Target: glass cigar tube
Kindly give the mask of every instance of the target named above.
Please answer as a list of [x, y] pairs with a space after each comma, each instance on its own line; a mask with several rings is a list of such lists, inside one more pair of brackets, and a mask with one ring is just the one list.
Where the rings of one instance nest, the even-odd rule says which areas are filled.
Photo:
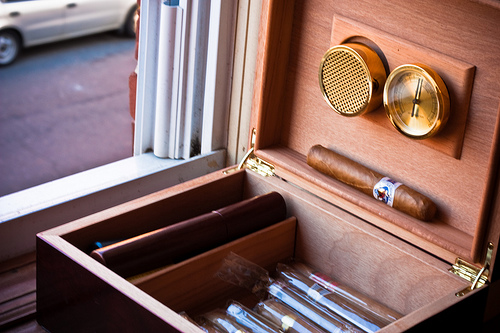
[[259, 314], [234, 301], [228, 305], [226, 312], [231, 316], [232, 316], [237, 323], [242, 325], [252, 332], [255, 333], [272, 333], [279, 332], [280, 326], [275, 325], [275, 324]]
[[268, 287], [269, 294], [287, 305], [327, 331], [332, 333], [351, 332], [364, 332], [353, 325], [352, 325], [333, 313], [331, 313], [310, 299], [305, 295], [303, 295], [292, 287], [280, 281], [276, 281]]
[[388, 324], [401, 318], [402, 315], [391, 309], [379, 303], [359, 292], [353, 289], [339, 283], [323, 273], [316, 271], [310, 267], [302, 263], [295, 263], [291, 266], [326, 289], [337, 295], [346, 301], [356, 304], [359, 308], [364, 310], [368, 314], [378, 317], [384, 322]]
[[222, 333], [226, 332], [219, 329], [211, 322], [206, 320], [207, 321], [205, 321], [199, 325], [200, 329], [208, 333]]
[[213, 324], [218, 331], [225, 333], [252, 333], [252, 331], [246, 328], [235, 321], [233, 317], [229, 315], [224, 311], [220, 309], [218, 309], [203, 315], [206, 320]]
[[354, 303], [348, 301], [318, 284], [297, 270], [283, 264], [279, 264], [277, 269], [279, 273], [280, 279], [284, 280], [288, 284], [298, 289], [314, 301], [320, 304], [329, 310], [360, 328], [364, 331], [371, 333], [377, 331], [388, 324], [386, 321], [382, 321], [380, 317], [368, 313]]
[[281, 327], [282, 331], [289, 333], [322, 333], [326, 332], [305, 318], [288, 306], [276, 299], [270, 299], [259, 303], [255, 307], [255, 311]]
[[198, 327], [204, 331], [210, 333], [218, 333], [218, 331], [214, 329], [215, 330], [210, 331], [201, 326], [201, 325], [191, 318], [187, 313], [183, 311], [184, 312], [180, 312], [179, 315], [190, 322]]

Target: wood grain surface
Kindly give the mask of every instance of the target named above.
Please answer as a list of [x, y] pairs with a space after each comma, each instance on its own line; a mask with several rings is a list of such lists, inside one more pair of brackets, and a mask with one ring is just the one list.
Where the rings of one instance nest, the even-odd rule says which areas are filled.
[[[399, 223], [405, 230], [428, 239], [434, 244], [450, 249], [468, 237], [465, 257], [478, 263], [485, 250], [488, 241], [497, 242], [499, 234], [484, 235], [486, 226], [490, 223], [489, 204], [493, 198], [490, 184], [495, 182], [498, 172], [492, 172], [497, 151], [500, 92], [500, 68], [498, 64], [500, 25], [500, 7], [483, 1], [442, 1], [438, 3], [425, 0], [409, 2], [332, 1], [327, 3], [317, 0], [296, 3], [294, 7], [271, 1], [269, 10], [263, 17], [260, 46], [262, 55], [257, 63], [253, 126], [257, 129], [257, 155], [262, 156], [259, 150], [278, 150], [284, 147], [300, 155], [305, 156], [312, 145], [321, 144], [369, 168], [405, 184], [430, 198], [438, 207], [434, 223], [451, 229], [446, 234], [465, 234], [460, 240], [427, 233], [426, 226], [409, 219]], [[442, 135], [423, 144], [378, 124], [384, 116], [382, 112], [369, 122], [366, 117], [348, 118], [337, 115], [324, 101], [318, 83], [318, 68], [323, 55], [332, 43], [332, 39], [342, 41], [347, 35], [366, 34], [370, 36], [355, 36], [359, 40], [377, 39], [380, 49], [388, 48], [388, 59], [428, 62], [437, 67], [449, 84], [456, 103], [454, 111], [462, 119], [452, 120]], [[266, 154], [271, 163], [284, 166], [277, 173], [294, 174], [293, 170], [300, 168], [297, 164], [286, 166], [271, 154]], [[459, 144], [450, 150], [438, 148], [437, 141], [451, 141]], [[382, 208], [378, 213], [393, 216], [390, 221], [402, 219]], [[289, 180], [302, 186], [305, 180], [298, 177]], [[338, 37], [331, 34], [352, 25]], [[389, 40], [405, 47], [393, 49]], [[335, 182], [325, 181], [325, 187], [336, 187]], [[464, 127], [463, 140], [460, 133]]]

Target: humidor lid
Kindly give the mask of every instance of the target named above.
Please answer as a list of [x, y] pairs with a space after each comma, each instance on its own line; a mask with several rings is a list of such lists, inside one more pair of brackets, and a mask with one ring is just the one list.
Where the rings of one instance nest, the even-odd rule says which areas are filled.
[[[480, 264], [484, 261], [489, 243], [493, 244], [493, 262], [500, 233], [500, 201], [497, 195], [499, 186], [498, 171], [500, 124], [500, 68], [497, 63], [500, 52], [500, 4], [486, 1], [448, 1], [438, 2], [423, 0], [408, 2], [320, 1], [263, 0], [251, 125], [254, 131], [255, 156], [274, 166], [276, 175], [313, 193], [365, 220], [451, 263], [458, 257]], [[325, 101], [319, 85], [318, 70], [323, 56], [329, 48], [347, 42], [362, 43], [376, 51], [381, 58], [388, 75], [395, 67], [408, 63], [420, 63], [431, 67], [443, 78], [449, 91], [451, 104], [449, 120], [442, 131], [432, 138], [421, 140], [409, 139], [393, 128], [382, 105], [371, 112], [357, 117], [345, 117], [334, 112]], [[394, 209], [310, 167], [306, 161], [309, 149], [318, 143], [360, 164], [406, 185], [430, 198], [437, 206], [437, 213], [431, 221], [424, 222]]]

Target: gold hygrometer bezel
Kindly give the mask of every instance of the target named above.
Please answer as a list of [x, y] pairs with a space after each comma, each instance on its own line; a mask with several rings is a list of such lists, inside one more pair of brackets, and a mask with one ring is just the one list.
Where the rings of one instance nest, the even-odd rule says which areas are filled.
[[431, 137], [443, 128], [448, 119], [450, 110], [450, 101], [448, 91], [444, 82], [438, 74], [428, 66], [419, 64], [407, 64], [398, 67], [391, 72], [386, 81], [384, 89], [383, 100], [384, 106], [388, 117], [395, 128], [403, 134], [414, 139], [423, 139]]

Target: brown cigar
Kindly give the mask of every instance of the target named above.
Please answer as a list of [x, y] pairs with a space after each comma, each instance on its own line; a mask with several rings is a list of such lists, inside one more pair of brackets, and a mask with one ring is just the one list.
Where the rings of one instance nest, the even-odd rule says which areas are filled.
[[320, 145], [315, 145], [309, 151], [307, 158], [307, 162], [311, 167], [352, 187], [362, 192], [388, 204], [398, 210], [423, 221], [431, 221], [436, 212], [436, 206], [430, 199], [416, 191], [404, 185], [394, 181], [372, 170], [326, 148]]
[[91, 256], [95, 259], [122, 276], [128, 277], [170, 264], [177, 262], [228, 242], [245, 235], [286, 219], [286, 206], [283, 198], [277, 191], [266, 194], [248, 199], [209, 213], [205, 214], [156, 230], [92, 251]]

